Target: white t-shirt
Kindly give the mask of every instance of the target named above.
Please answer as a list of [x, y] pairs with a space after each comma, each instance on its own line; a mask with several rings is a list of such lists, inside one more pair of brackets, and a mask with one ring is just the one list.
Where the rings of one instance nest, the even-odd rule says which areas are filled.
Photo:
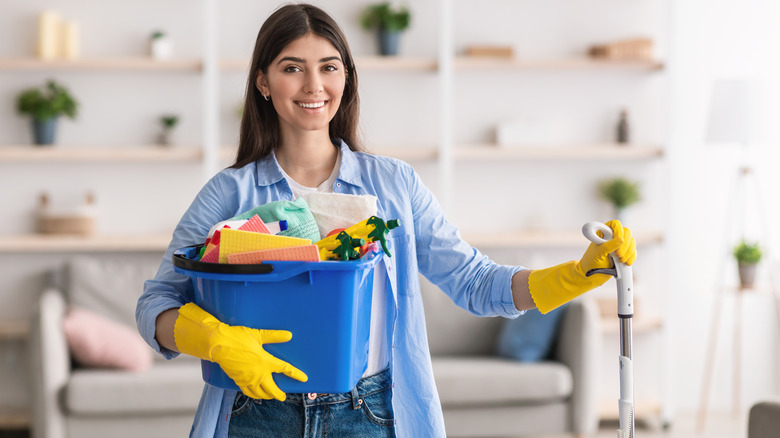
[[[387, 336], [387, 292], [386, 287], [387, 275], [384, 262], [380, 261], [375, 267], [374, 272], [370, 329], [368, 357], [368, 365], [364, 376], [369, 376], [377, 373], [389, 367], [389, 358]], [[341, 153], [340, 150], [334, 168], [328, 179], [316, 187], [310, 187], [304, 186], [295, 181], [282, 170], [283, 175], [291, 188], [294, 199], [307, 194], [316, 192], [325, 193], [333, 193], [333, 185], [338, 175], [341, 161]]]

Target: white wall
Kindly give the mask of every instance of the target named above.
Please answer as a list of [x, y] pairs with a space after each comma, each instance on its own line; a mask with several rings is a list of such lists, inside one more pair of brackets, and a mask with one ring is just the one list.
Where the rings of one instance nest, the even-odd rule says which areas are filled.
[[[670, 364], [673, 370], [674, 404], [682, 410], [698, 409], [707, 343], [716, 286], [723, 281], [730, 285], [735, 285], [735, 269], [727, 253], [739, 235], [733, 229], [726, 232], [730, 210], [728, 199], [741, 158], [737, 149], [704, 144], [704, 133], [712, 83], [717, 79], [742, 78], [766, 81], [770, 86], [767, 97], [771, 101], [778, 101], [777, 89], [780, 66], [776, 54], [780, 48], [780, 32], [776, 24], [780, 14], [780, 4], [765, 1], [698, 0], [674, 3], [673, 47], [671, 61], [673, 83], [671, 113], [671, 141], [672, 185], [669, 260], [669, 281], [671, 294], [667, 303], [671, 333]], [[745, 296], [742, 319], [745, 323], [743, 331], [743, 408], [763, 396], [777, 393], [777, 352], [778, 336], [775, 301], [768, 295]], [[754, 164], [761, 179], [766, 222], [770, 227], [771, 241], [764, 244], [775, 255], [780, 249], [777, 226], [780, 212], [774, 198], [780, 183], [777, 169], [780, 159], [777, 138], [772, 144], [760, 145], [754, 152]], [[733, 299], [724, 303], [710, 402], [711, 409], [731, 409], [733, 309]], [[747, 216], [748, 238], [758, 238], [762, 235], [754, 208]], [[769, 284], [768, 268], [778, 269], [776, 262], [763, 264], [761, 284]]]
[[[619, 107], [630, 108], [635, 141], [654, 144], [672, 138], [663, 163], [588, 164], [461, 163], [456, 167], [454, 192], [459, 200], [448, 210], [453, 221], [465, 230], [480, 230], [487, 212], [498, 211], [492, 218], [494, 227], [576, 229], [587, 220], [609, 218], [609, 209], [594, 198], [592, 187], [602, 176], [624, 174], [643, 181], [645, 200], [632, 214], [632, 228], [650, 230], [668, 223], [666, 251], [647, 248], [637, 269], [638, 291], [667, 316], [666, 358], [638, 358], [638, 385], [657, 390], [656, 363], [665, 360], [672, 411], [697, 408], [714, 287], [723, 252], [725, 201], [736, 156], [732, 151], [703, 145], [703, 131], [711, 81], [722, 76], [780, 77], [775, 54], [780, 52], [780, 36], [776, 24], [780, 9], [761, 0], [693, 0], [667, 3], [656, 0], [593, 0], [585, 3], [567, 0], [488, 0], [480, 2], [457, 0], [454, 9], [456, 49], [468, 43], [502, 43], [511, 40], [519, 57], [530, 59], [580, 54], [587, 45], [646, 33], [655, 36], [658, 56], [669, 61], [669, 70], [656, 77], [645, 73], [521, 72], [457, 73], [456, 79], [456, 142], [492, 140], [492, 126], [505, 118], [535, 117], [552, 122], [563, 139], [583, 143], [609, 140]], [[0, 220], [8, 232], [30, 232], [37, 193], [45, 188], [60, 196], [77, 196], [88, 188], [96, 190], [101, 210], [100, 232], [170, 231], [202, 182], [198, 165], [120, 165], [100, 166], [47, 164], [0, 167]], [[200, 78], [189, 74], [97, 73], [57, 73], [83, 101], [83, 111], [78, 122], [63, 122], [60, 147], [82, 143], [110, 146], [147, 143], [154, 134], [154, 117], [161, 112], [178, 111], [184, 116], [177, 137], [183, 146], [201, 141]], [[34, 53], [36, 13], [54, 5], [62, 15], [81, 23], [83, 56], [143, 56], [145, 37], [156, 28], [168, 29], [176, 41], [176, 54], [195, 57], [201, 54], [199, 3], [183, 0], [121, 2], [29, 0], [25, 2], [2, 2], [0, 17], [0, 57], [18, 57]], [[434, 74], [362, 72], [363, 127], [369, 144], [434, 142], [438, 134], [437, 82]], [[769, 297], [754, 296], [745, 303], [744, 405], [776, 390], [775, 382], [777, 331]], [[0, 318], [29, 314], [43, 271], [63, 261], [59, 255], [0, 255]], [[259, 25], [273, 7], [272, 2], [222, 0], [219, 7], [220, 55], [228, 57], [249, 57]], [[26, 121], [14, 114], [12, 102], [18, 89], [42, 82], [49, 74], [0, 72], [0, 144], [29, 142]], [[438, 28], [436, 1], [413, 1], [414, 25], [403, 37], [402, 50], [409, 55], [436, 56]], [[221, 142], [235, 144], [237, 124], [234, 114], [244, 90], [244, 74], [222, 73], [220, 94]], [[356, 56], [374, 53], [373, 38], [356, 25], [358, 2], [318, 1], [340, 19]], [[729, 308], [725, 309], [711, 405], [718, 409], [730, 408]], [[758, 153], [769, 223], [778, 223], [778, 208], [771, 198], [778, 183], [776, 150], [767, 147]], [[501, 262], [541, 266], [579, 255], [578, 251], [518, 252], [496, 251], [492, 254]], [[0, 377], [0, 403], [25, 401], [24, 387], [7, 372]], [[18, 345], [2, 356], [6, 369], [24, 369]], [[439, 193], [436, 165], [417, 165], [426, 183]], [[780, 252], [777, 230], [771, 248]], [[500, 185], [485, 196], [485, 186]], [[730, 264], [726, 280], [735, 280]]]

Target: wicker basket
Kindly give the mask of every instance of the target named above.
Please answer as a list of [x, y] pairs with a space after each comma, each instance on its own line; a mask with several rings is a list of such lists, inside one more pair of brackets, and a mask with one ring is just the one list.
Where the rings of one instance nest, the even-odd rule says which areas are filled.
[[38, 231], [43, 234], [61, 234], [90, 235], [94, 233], [95, 229], [95, 225], [94, 200], [91, 194], [87, 194], [86, 205], [68, 210], [57, 209], [57, 210], [50, 208], [47, 194], [42, 194], [40, 198], [40, 207], [38, 213]]

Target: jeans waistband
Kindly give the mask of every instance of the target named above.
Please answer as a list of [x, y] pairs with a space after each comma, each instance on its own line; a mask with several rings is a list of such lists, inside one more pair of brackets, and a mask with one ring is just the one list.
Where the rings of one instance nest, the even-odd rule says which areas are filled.
[[302, 403], [306, 405], [327, 404], [340, 403], [349, 401], [357, 406], [359, 398], [384, 390], [392, 386], [392, 377], [389, 369], [386, 369], [376, 374], [362, 378], [358, 382], [353, 390], [349, 392], [334, 394], [314, 394], [288, 393], [286, 401], [296, 403]]

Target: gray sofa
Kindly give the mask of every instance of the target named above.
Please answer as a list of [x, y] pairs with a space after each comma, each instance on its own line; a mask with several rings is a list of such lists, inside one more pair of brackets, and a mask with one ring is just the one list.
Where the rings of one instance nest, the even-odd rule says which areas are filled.
[[67, 304], [77, 305], [135, 329], [134, 311], [144, 280], [154, 275], [158, 261], [79, 257], [71, 260], [50, 287], [43, 291], [33, 316], [29, 344], [31, 363], [32, 436], [36, 438], [95, 437], [129, 438], [180, 437], [188, 435], [203, 386], [199, 361], [183, 355], [175, 360], [167, 361], [157, 354], [152, 367], [143, 372], [73, 367], [62, 326]]
[[[203, 386], [198, 360], [183, 355], [172, 361], [165, 361], [158, 354], [151, 369], [141, 373], [102, 369], [73, 368], [62, 327], [63, 316], [68, 303], [82, 306], [129, 326], [135, 327], [134, 310], [144, 280], [153, 276], [157, 261], [78, 257], [67, 262], [64, 278], [42, 292], [32, 323], [30, 340], [33, 424], [33, 438], [96, 437], [135, 438], [176, 437], [187, 436]], [[562, 320], [560, 335], [555, 348], [554, 361], [526, 364], [495, 357], [492, 353], [502, 319], [473, 317], [457, 307], [442, 293], [424, 280], [424, 301], [434, 368], [449, 436], [532, 436], [537, 434], [568, 433], [583, 436], [593, 433], [597, 427], [596, 398], [597, 379], [596, 364], [600, 342], [598, 312], [594, 303], [588, 300], [578, 301], [569, 306]]]

